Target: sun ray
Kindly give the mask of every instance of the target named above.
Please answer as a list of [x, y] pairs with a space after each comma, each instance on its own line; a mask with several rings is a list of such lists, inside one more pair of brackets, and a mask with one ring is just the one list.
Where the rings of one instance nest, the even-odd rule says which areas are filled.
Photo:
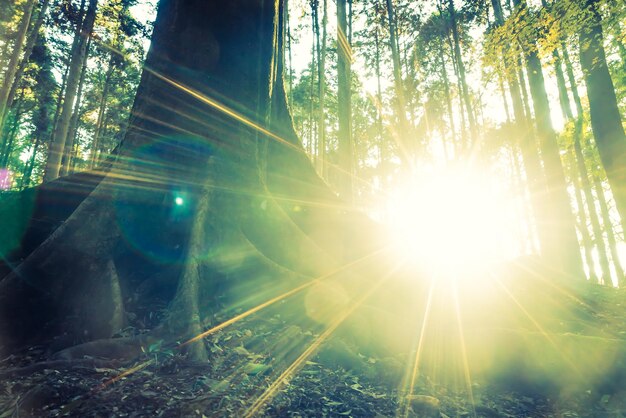
[[460, 307], [460, 302], [458, 294], [457, 283], [452, 283], [452, 291], [458, 329], [460, 346], [463, 364], [464, 374], [465, 381], [471, 405], [472, 409], [472, 415], [476, 418], [475, 402], [473, 392], [471, 375], [465, 337], [463, 329]]
[[[217, 110], [268, 137], [300, 153], [306, 154], [305, 150], [297, 145], [287, 140], [256, 123], [233, 109], [174, 80], [166, 76], [151, 68], [144, 63], [143, 68], [158, 78]], [[355, 180], [371, 187], [376, 188], [371, 182], [331, 162], [326, 162], [329, 166], [348, 175]], [[116, 54], [121, 58], [127, 61], [131, 60], [130, 55], [125, 53], [118, 48], [101, 40], [96, 40], [98, 45]], [[353, 52], [346, 38], [341, 29], [338, 29], [340, 47], [343, 49], [350, 61], [353, 61]]]
[[400, 416], [400, 409], [403, 409], [403, 417], [408, 417], [410, 404], [409, 397], [413, 394], [419, 371], [419, 366], [425, 338], [425, 333], [430, 316], [433, 296], [434, 289], [436, 285], [436, 281], [431, 279], [429, 286], [428, 294], [423, 318], [415, 356], [413, 361], [413, 365], [410, 379], [408, 382], [408, 390], [404, 387], [404, 395], [401, 399], [401, 401], [397, 411], [396, 416]]
[[128, 369], [106, 381], [92, 391], [97, 391], [101, 390], [125, 377], [129, 376], [139, 371], [144, 369], [155, 362], [151, 359], [140, 363]]
[[571, 369], [582, 378], [583, 374], [579, 367], [575, 364], [574, 360], [561, 351], [558, 345], [551, 336], [535, 318], [531, 314], [517, 299], [505, 285], [498, 279], [494, 278], [497, 284], [522, 312], [531, 323], [556, 351], [560, 351], [563, 358]]
[[372, 257], [381, 253], [385, 249], [383, 248], [344, 265], [334, 270], [319, 277], [313, 279], [301, 285], [271, 299], [256, 306], [244, 312], [209, 329], [180, 344], [180, 348], [188, 345], [229, 326], [259, 311], [300, 292], [323, 280], [327, 279]]
[[398, 267], [396, 266], [384, 277], [376, 283], [360, 298], [344, 310], [316, 340], [288, 367], [283, 372], [245, 412], [243, 416], [247, 418], [251, 417], [258, 413], [276, 394], [283, 384], [297, 372], [305, 361], [313, 355], [317, 350], [335, 331], [342, 323], [376, 291], [385, 283], [386, 283]]
[[[181, 349], [190, 344], [198, 341], [205, 337], [215, 333], [260, 311], [278, 302], [296, 294], [347, 269], [355, 266], [383, 252], [386, 248], [382, 248], [331, 271], [266, 301], [201, 333], [177, 345], [175, 349]], [[123, 371], [118, 375], [106, 382], [106, 386], [132, 374], [152, 364], [153, 360], [149, 360]]]

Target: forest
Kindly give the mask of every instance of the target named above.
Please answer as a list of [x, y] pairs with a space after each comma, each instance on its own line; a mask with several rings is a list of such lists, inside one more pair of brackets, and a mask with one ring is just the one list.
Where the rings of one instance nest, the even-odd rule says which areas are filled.
[[95, 416], [610, 417], [626, 414], [626, 2], [611, 0], [0, 0], [0, 418], [27, 416]]

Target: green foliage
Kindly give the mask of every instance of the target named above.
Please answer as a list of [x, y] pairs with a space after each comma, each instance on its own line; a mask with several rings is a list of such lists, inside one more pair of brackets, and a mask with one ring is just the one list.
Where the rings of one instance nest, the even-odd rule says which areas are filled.
[[162, 340], [158, 340], [145, 347], [141, 347], [141, 348], [145, 355], [151, 359], [155, 365], [159, 365], [169, 361], [174, 357], [174, 348], [163, 345], [164, 341]]
[[[0, 166], [8, 167], [13, 174], [13, 188], [20, 188], [40, 182], [46, 160], [47, 146], [56, 122], [56, 114], [61, 101], [59, 96], [69, 59], [71, 40], [81, 17], [81, 2], [76, 0], [52, 0], [43, 26], [37, 38], [32, 54], [27, 59], [27, 67], [19, 80], [16, 98], [8, 114], [4, 129], [0, 136]], [[141, 67], [145, 53], [145, 42], [149, 34], [150, 23], [137, 18], [133, 13], [133, 7], [138, 4], [139, 0], [113, 0], [100, 3], [88, 58], [86, 80], [78, 111], [78, 121], [72, 170], [81, 170], [87, 168], [93, 139], [97, 128], [97, 114], [102, 100], [104, 80], [108, 70], [112, 68], [99, 138], [99, 148], [104, 156], [118, 144], [124, 136], [127, 122], [141, 74]], [[7, 7], [3, 4], [0, 13], [0, 46], [12, 40], [2, 38], [2, 29], [6, 26], [7, 30], [16, 26], [20, 16], [15, 17], [16, 7]]]

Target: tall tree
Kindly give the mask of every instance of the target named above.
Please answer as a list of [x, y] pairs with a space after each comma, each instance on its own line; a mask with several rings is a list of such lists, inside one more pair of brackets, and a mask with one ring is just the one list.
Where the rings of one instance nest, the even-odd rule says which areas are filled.
[[[89, 55], [90, 54], [86, 53], [84, 57], [75, 100], [74, 108], [68, 130], [68, 136], [65, 145], [62, 158], [62, 165], [60, 175], [63, 176], [69, 174], [72, 163], [72, 156], [75, 143], [79, 116], [80, 116], [80, 109], [85, 81], [87, 73], [87, 67]], [[88, 42], [87, 51], [89, 50], [91, 39]]]
[[586, 0], [583, 4], [584, 19], [580, 27], [579, 37], [580, 53], [580, 62], [587, 90], [592, 129], [598, 149], [621, 219], [623, 233], [626, 238], [626, 136], [617, 102], [614, 85], [607, 66], [606, 55], [603, 44], [604, 39], [601, 18], [598, 8], [600, 3], [596, 0]]
[[[81, 340], [110, 336], [122, 324], [127, 280], [153, 280], [152, 272], [142, 278], [124, 273], [125, 260], [143, 267], [129, 270], [144, 273], [160, 270], [166, 277], [169, 307], [163, 330], [175, 338], [193, 336], [207, 307], [201, 295], [214, 289], [216, 277], [226, 272], [220, 251], [247, 251], [245, 270], [254, 259], [260, 263], [252, 275], [232, 270], [229, 274], [266, 289], [247, 302], [256, 305], [266, 296], [294, 281], [280, 279], [284, 273], [294, 280], [317, 275], [364, 255], [374, 241], [364, 239], [360, 215], [335, 210], [340, 202], [315, 172], [294, 131], [287, 104], [283, 80], [283, 34], [281, 2], [181, 0], [161, 0], [152, 41], [127, 133], [108, 174], [49, 238], [26, 257], [17, 270], [0, 282], [0, 327], [4, 338], [25, 336], [55, 315], [69, 335]], [[203, 359], [202, 344], [186, 344], [194, 358]], [[207, 198], [210, 212], [201, 217]], [[345, 231], [332, 229], [343, 224], [350, 225]], [[214, 254], [207, 257], [206, 248], [213, 248]], [[288, 239], [273, 239], [277, 232]], [[138, 250], [146, 253], [146, 258], [136, 256]], [[60, 330], [51, 325], [46, 332]], [[181, 208], [177, 202], [192, 206]], [[213, 214], [225, 217], [218, 221]]]
[[395, 96], [395, 112], [398, 123], [396, 128], [393, 134], [398, 146], [399, 155], [404, 164], [410, 164], [414, 154], [413, 144], [409, 144], [409, 137], [408, 133], [409, 125], [406, 114], [406, 102], [402, 77], [399, 47], [397, 37], [397, 22], [393, 4], [393, 0], [386, 0], [389, 35], [389, 44], [392, 56], [392, 61]]
[[338, 137], [339, 159], [339, 189], [340, 193], [346, 200], [351, 201], [353, 193], [353, 178], [354, 174], [353, 161], [354, 149], [353, 151], [351, 100], [351, 84], [352, 74], [351, 70], [352, 50], [347, 36], [348, 30], [347, 20], [346, 0], [337, 0], [337, 52], [338, 56], [337, 67], [338, 75], [337, 79], [338, 83], [338, 120], [339, 124]]
[[13, 51], [10, 58], [7, 69], [5, 72], [3, 82], [0, 88], [0, 131], [4, 124], [4, 119], [7, 111], [9, 95], [12, 88], [16, 81], [15, 76], [18, 70], [19, 62], [31, 19], [31, 17], [35, 4], [35, 0], [28, 0], [24, 5], [23, 14], [18, 28], [15, 42], [13, 46]]
[[62, 109], [49, 146], [48, 157], [46, 165], [44, 180], [49, 181], [56, 179], [59, 175], [61, 168], [62, 156], [67, 138], [74, 102], [78, 87], [84, 57], [87, 52], [87, 40], [91, 35], [94, 25], [97, 7], [97, 0], [89, 0], [89, 5], [85, 14], [84, 18], [77, 28], [72, 48], [69, 70], [66, 87], [66, 91]]
[[[22, 76], [30, 60], [31, 54], [35, 45], [39, 38], [41, 29], [47, 10], [49, 4], [49, 0], [44, 0], [40, 8], [37, 19], [32, 27], [31, 31], [25, 46], [24, 47], [24, 53], [16, 72], [6, 101], [4, 118], [12, 105]], [[3, 118], [0, 114], [0, 129], [1, 131]]]
[[461, 52], [458, 22], [456, 9], [454, 4], [454, 0], [448, 0], [447, 5], [448, 14], [449, 14], [452, 37], [454, 48], [454, 55], [456, 66], [458, 73], [458, 78], [465, 107], [468, 119], [472, 141], [476, 140], [476, 123], [473, 108], [470, 97], [469, 90], [466, 78], [466, 71]]
[[315, 1], [315, 28], [317, 47], [318, 98], [317, 143], [317, 157], [316, 162], [318, 173], [324, 177], [326, 170], [326, 121], [325, 107], [326, 85], [326, 78], [325, 74], [326, 70], [327, 28], [327, 0], [322, 0], [322, 14], [321, 30], [319, 26], [319, 2]]
[[[504, 38], [500, 38], [502, 45], [502, 56], [507, 77], [509, 84], [509, 88], [519, 140], [519, 146], [521, 151], [523, 164], [529, 188], [532, 211], [537, 227], [542, 253], [546, 252], [550, 247], [553, 239], [546, 227], [552, 221], [545, 202], [546, 188], [545, 179], [536, 141], [526, 112], [522, 95], [524, 80], [518, 78], [517, 63], [517, 57], [511, 58], [510, 46]], [[505, 20], [500, 0], [491, 0], [495, 17], [495, 26], [504, 29]]]
[[[550, 219], [549, 223], [543, 226], [550, 230], [551, 241], [546, 251], [550, 259], [557, 260], [563, 271], [568, 273], [575, 277], [585, 277], [582, 273], [582, 262], [579, 245], [575, 228], [575, 221], [569, 199], [566, 182], [555, 133], [552, 126], [550, 107], [545, 85], [542, 66], [538, 55], [535, 30], [523, 30], [521, 41], [528, 75], [536, 126], [546, 178]], [[525, 0], [513, 0], [516, 11], [524, 20], [528, 21], [528, 8]], [[527, 26], [532, 29], [532, 25]]]

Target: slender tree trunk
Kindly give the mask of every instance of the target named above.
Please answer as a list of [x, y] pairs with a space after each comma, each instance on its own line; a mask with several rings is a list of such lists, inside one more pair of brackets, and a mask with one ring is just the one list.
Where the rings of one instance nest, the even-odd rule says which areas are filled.
[[466, 72], [461, 53], [460, 42], [460, 38], [458, 30], [456, 12], [454, 2], [454, 0], [448, 0], [448, 9], [450, 17], [450, 21], [454, 46], [454, 55], [456, 60], [459, 77], [459, 81], [461, 88], [461, 92], [467, 113], [470, 130], [471, 141], [476, 140], [476, 123], [466, 78]]
[[592, 176], [596, 193], [600, 207], [602, 216], [602, 222], [607, 235], [611, 256], [616, 273], [619, 287], [623, 287], [626, 286], [626, 279], [624, 269], [621, 263], [617, 246], [617, 241], [614, 232], [614, 228], [611, 219], [606, 197], [604, 192], [604, 188], [600, 180], [599, 176], [592, 173]]
[[289, 7], [289, 2], [285, 0], [284, 5], [285, 10], [284, 12], [285, 16], [285, 20], [284, 24], [286, 28], [286, 37], [287, 37], [285, 45], [287, 49], [287, 56], [289, 60], [288, 70], [287, 74], [288, 78], [289, 94], [289, 102], [293, 104], [293, 69], [292, 46], [292, 42], [291, 29]]
[[[554, 60], [555, 76], [556, 74], [558, 92], [559, 94], [559, 101], [561, 108], [563, 118], [568, 121], [573, 119], [573, 116], [567, 90], [564, 74], [563, 72], [561, 58], [557, 48], [555, 47], [552, 52], [552, 56]], [[542, 6], [545, 8], [549, 6], [546, 0], [541, 0]]]
[[574, 102], [578, 119], [582, 119], [583, 115], [583, 109], [574, 72], [573, 67], [566, 44], [565, 42], [561, 42], [561, 50], [562, 52], [569, 84], [572, 95]]
[[80, 80], [78, 86], [74, 108], [70, 122], [68, 133], [63, 153], [62, 164], [60, 175], [65, 176], [69, 174], [70, 170], [77, 130], [84, 84], [86, 76], [86, 72], [89, 54], [88, 53], [90, 47], [91, 37], [88, 42], [87, 52], [84, 58], [81, 71]]
[[[519, 135], [519, 146], [522, 156], [522, 160], [530, 194], [529, 198], [540, 244], [542, 253], [546, 252], [550, 246], [550, 236], [545, 226], [550, 223], [550, 217], [545, 203], [546, 187], [544, 175], [535, 138], [532, 132], [523, 101], [521, 84], [523, 80], [518, 79], [515, 64], [504, 58], [505, 72], [508, 78], [510, 95], [515, 119]], [[497, 25], [502, 25], [504, 21], [500, 0], [491, 0]]]
[[557, 50], [555, 49], [552, 54], [553, 55], [555, 71], [557, 81], [557, 85], [559, 94], [559, 101], [561, 108], [562, 114], [564, 119], [569, 121], [573, 119], [573, 115], [567, 89], [564, 75], [562, 67], [561, 57]]
[[35, 0], [29, 0], [24, 6], [24, 12], [17, 30], [16, 40], [13, 46], [13, 51], [4, 75], [3, 83], [0, 87], [0, 133], [2, 130], [5, 116], [8, 110], [8, 103], [9, 93], [13, 85], [16, 81], [15, 76], [17, 72], [19, 62], [26, 37], [32, 14], [35, 4]]
[[78, 86], [83, 60], [86, 53], [87, 43], [87, 39], [91, 34], [96, 16], [97, 0], [89, 0], [89, 5], [80, 31], [77, 35], [78, 38], [73, 46], [67, 82], [65, 98], [59, 120], [54, 132], [49, 148], [48, 158], [44, 176], [44, 181], [50, 181], [56, 179], [59, 175], [61, 165], [61, 161], [67, 137], [74, 101]]
[[528, 120], [531, 121], [533, 117], [533, 114], [531, 110], [530, 103], [530, 99], [528, 90], [527, 86], [526, 77], [522, 67], [522, 63], [521, 58], [518, 62], [516, 67], [519, 81], [519, 85], [521, 92], [522, 101], [525, 113]]
[[[317, 144], [315, 142], [316, 134], [315, 136], [314, 121], [314, 110], [313, 106], [314, 100], [314, 96], [315, 78], [316, 70], [315, 66], [316, 62], [315, 53], [315, 40], [311, 49], [310, 81], [309, 92], [308, 124], [308, 137], [307, 146], [309, 150], [309, 155], [314, 155], [315, 162], [317, 167], [320, 167], [321, 163], [319, 161], [320, 156], [318, 152]], [[319, 175], [323, 176], [322, 172], [318, 171]]]
[[318, 23], [320, 10], [316, 9], [317, 18], [316, 18], [318, 50], [318, 100], [319, 104], [318, 111], [317, 136], [318, 172], [323, 174], [326, 170], [326, 140], [325, 105], [326, 83], [325, 75], [326, 67], [327, 26], [327, 0], [322, 0], [322, 5], [323, 13], [321, 27], [321, 41], [320, 38], [320, 29]]
[[30, 186], [31, 179], [33, 170], [36, 159], [36, 157], [41, 141], [40, 135], [38, 136], [33, 147], [33, 151], [31, 156], [25, 168], [20, 184], [20, 189], [24, 189]]
[[382, 186], [384, 187], [386, 184], [387, 175], [386, 170], [386, 154], [385, 150], [386, 142], [383, 133], [383, 119], [382, 110], [383, 106], [382, 99], [381, 67], [380, 58], [380, 40], [379, 29], [377, 25], [374, 32], [375, 40], [375, 66], [377, 86], [376, 97], [377, 121], [377, 127], [379, 158], [378, 164]]
[[589, 280], [593, 283], [599, 283], [595, 263], [593, 256], [593, 242], [588, 227], [588, 222], [587, 211], [589, 210], [589, 206], [585, 207], [585, 203], [581, 192], [582, 188], [580, 181], [580, 171], [576, 166], [577, 158], [574, 151], [573, 157], [573, 161], [571, 165], [571, 176], [574, 187], [575, 196], [578, 209], [579, 221], [579, 229], [582, 239], [582, 244], [584, 252], [585, 261], [589, 270]]
[[0, 71], [3, 71], [5, 68], [5, 63], [8, 56], [8, 52], [10, 44], [9, 40], [7, 39], [6, 38], [6, 31], [1, 31], [0, 35], [5, 41], [3, 45], [2, 50], [0, 53]]
[[49, 4], [49, 0], [44, 0], [37, 19], [31, 30], [24, 48], [24, 53], [16, 72], [7, 99], [4, 118], [12, 105], [21, 79], [24, 71], [29, 63], [30, 56], [39, 36], [40, 29], [43, 23], [47, 9]]
[[[469, 141], [467, 137], [467, 127], [463, 97], [462, 92], [462, 88], [459, 73], [457, 60], [455, 59], [454, 44], [451, 36], [448, 34], [446, 38], [450, 52], [453, 70], [456, 80], [456, 84], [458, 95], [458, 106], [460, 118], [460, 133], [461, 139], [460, 144], [457, 149], [463, 150], [468, 148]], [[440, 14], [444, 11], [440, 9]]]
[[[99, 144], [97, 149], [97, 153], [95, 156], [94, 167], [96, 167], [100, 164], [106, 159], [103, 155], [105, 154], [106, 149], [106, 145], [100, 139]], [[106, 138], [108, 131], [109, 124], [110, 120], [110, 111], [106, 112], [101, 125], [101, 131], [100, 138]]]
[[337, 0], [337, 47], [338, 61], [337, 65], [338, 77], [338, 130], [339, 178], [339, 191], [341, 196], [348, 201], [352, 202], [353, 194], [353, 175], [354, 171], [353, 162], [353, 155], [351, 101], [351, 71], [352, 51], [347, 36], [347, 25], [346, 0]]
[[18, 131], [22, 114], [21, 107], [22, 109], [24, 91], [22, 88], [21, 98], [18, 103], [14, 112], [13, 111], [14, 117], [13, 122], [9, 130], [6, 135], [0, 155], [0, 167], [7, 167], [13, 150], [14, 141]]
[[458, 156], [458, 150], [456, 146], [456, 131], [454, 118], [454, 114], [452, 106], [452, 99], [450, 91], [450, 84], [448, 75], [446, 65], [444, 54], [443, 44], [440, 44], [439, 51], [439, 57], [441, 69], [441, 74], [444, 84], [444, 91], [446, 102], [447, 110], [450, 122], [450, 130], [453, 146], [454, 153], [455, 157]]
[[601, 282], [605, 284], [611, 282], [609, 262], [607, 255], [607, 250], [604, 239], [602, 230], [596, 209], [588, 172], [585, 162], [580, 141], [580, 135], [575, 135], [574, 148], [577, 167], [580, 175], [582, 190], [584, 191], [587, 208], [594, 236], [595, 245], [598, 252], [600, 266], [602, 270]]
[[586, 0], [585, 5], [586, 24], [582, 27], [579, 34], [580, 56], [580, 61], [586, 85], [593, 133], [607, 178], [615, 199], [617, 209], [620, 215], [624, 237], [626, 237], [626, 137], [624, 130], [613, 83], [608, 68], [603, 43], [604, 38], [597, 0]]
[[[536, 46], [533, 42], [529, 43], [528, 49], [524, 51], [539, 141], [547, 181], [549, 210], [551, 217], [549, 224], [544, 227], [549, 229], [550, 243], [546, 254], [550, 260], [555, 260], [563, 272], [575, 277], [584, 277], [580, 249], [575, 228], [576, 223], [572, 211], [567, 190], [567, 186], [555, 133], [551, 125], [550, 108], [544, 82], [543, 73]], [[525, 0], [514, 0], [515, 5], [520, 11], [527, 7]]]
[[497, 70], [498, 84], [500, 92], [502, 96], [502, 100], [505, 112], [506, 120], [507, 123], [510, 123], [512, 119], [511, 118], [510, 112], [509, 105], [506, 95], [506, 91], [504, 85], [502, 74], [499, 68]]
[[[603, 189], [598, 177], [592, 171], [591, 175], [593, 179], [597, 197], [599, 202], [602, 216], [602, 223], [607, 234], [609, 248], [618, 279], [618, 284], [622, 286], [624, 279], [624, 274], [617, 251], [617, 246], [612, 223], [610, 218], [607, 204]], [[575, 122], [574, 139], [574, 143], [580, 147], [580, 143], [582, 135], [584, 119], [583, 109], [573, 68], [566, 44], [561, 41], [561, 49], [570, 88], [576, 109], [577, 116]]]
[[414, 152], [407, 139], [408, 129], [409, 125], [406, 116], [406, 104], [402, 79], [400, 58], [397, 38], [397, 34], [395, 16], [392, 0], [386, 0], [389, 31], [389, 42], [392, 55], [392, 63], [394, 79], [396, 111], [398, 122], [397, 130], [394, 135], [399, 147], [399, 157], [405, 163], [409, 163]]
[[103, 85], [101, 100], [100, 99], [96, 128], [94, 135], [90, 157], [89, 167], [93, 169], [96, 164], [96, 158], [100, 145], [100, 137], [104, 120], [104, 116], [106, 108], [110, 84], [114, 69], [114, 64], [113, 55], [111, 57]]
[[56, 102], [55, 110], [55, 114], [53, 120], [52, 126], [52, 130], [50, 134], [49, 141], [51, 141], [52, 137], [57, 126], [63, 104], [63, 100], [66, 86], [67, 82], [67, 78], [69, 71], [69, 66], [68, 64], [62, 78], [62, 83], [59, 89]]

